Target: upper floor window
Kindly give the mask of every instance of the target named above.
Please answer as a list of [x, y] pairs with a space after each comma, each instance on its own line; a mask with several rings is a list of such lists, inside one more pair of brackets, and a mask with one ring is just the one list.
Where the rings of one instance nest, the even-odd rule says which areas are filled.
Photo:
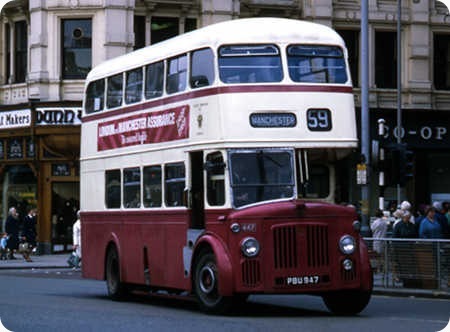
[[[26, 81], [27, 72], [28, 42], [28, 34], [26, 21], [18, 21], [14, 23], [12, 28], [10, 24], [5, 24], [5, 83], [22, 83]], [[14, 41], [14, 49], [12, 46], [12, 41]], [[11, 64], [13, 64], [13, 68], [11, 68]]]
[[323, 83], [345, 83], [347, 80], [347, 76], [344, 56], [341, 48], [335, 46], [313, 45], [292, 45], [287, 48], [288, 58], [288, 64], [289, 74], [292, 80], [296, 82]]
[[434, 76], [433, 81], [435, 89], [442, 90], [446, 90], [450, 89], [450, 35], [438, 34], [434, 34], [434, 61], [433, 66]]
[[178, 92], [186, 90], [187, 80], [187, 55], [181, 55], [181, 56], [173, 58], [168, 61], [167, 75], [166, 90], [169, 94]]
[[146, 73], [145, 80], [146, 80], [145, 85], [145, 99], [151, 99], [162, 96], [163, 91], [164, 71], [164, 62], [160, 62], [155, 63], [148, 65], [145, 69]]
[[125, 98], [125, 102], [128, 104], [138, 102], [142, 100], [143, 77], [143, 72], [142, 68], [137, 68], [137, 69], [126, 72], [126, 77]]
[[348, 53], [348, 59], [349, 67], [353, 84], [355, 87], [359, 86], [359, 73], [358, 69], [359, 63], [359, 31], [353, 30], [339, 30], [338, 32], [344, 40]]
[[211, 85], [214, 80], [214, 55], [211, 49], [207, 48], [192, 52], [191, 59], [191, 73], [190, 84], [192, 88], [197, 88]]
[[62, 77], [65, 79], [84, 79], [90, 70], [92, 65], [92, 19], [67, 19], [62, 21], [62, 42], [63, 46], [62, 53]]
[[117, 107], [122, 105], [123, 85], [123, 76], [122, 74], [118, 74], [113, 76], [112, 76], [107, 79], [107, 106], [108, 108], [112, 108]]
[[219, 65], [220, 79], [225, 83], [252, 83], [275, 82], [280, 82], [283, 78], [283, 74], [281, 64], [281, 58], [278, 48], [274, 45], [230, 45], [219, 48]]
[[397, 50], [396, 52], [397, 37], [396, 32], [382, 31], [375, 31], [375, 83], [377, 88], [387, 88], [394, 89], [397, 85]]
[[86, 95], [85, 107], [86, 113], [90, 113], [99, 111], [103, 109], [104, 107], [105, 80], [103, 79], [89, 83], [87, 90]]

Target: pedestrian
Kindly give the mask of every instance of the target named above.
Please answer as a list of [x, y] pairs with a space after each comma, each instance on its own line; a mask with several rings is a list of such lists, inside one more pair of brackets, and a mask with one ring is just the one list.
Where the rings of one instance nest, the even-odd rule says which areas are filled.
[[450, 230], [448, 224], [447, 217], [446, 219], [445, 213], [446, 213], [441, 202], [435, 201], [437, 202], [433, 202], [433, 206], [435, 209], [435, 218], [441, 226], [442, 238], [449, 238], [450, 236]]
[[8, 241], [7, 246], [9, 250], [8, 259], [15, 259], [14, 252], [18, 249], [19, 241], [19, 234], [20, 226], [19, 215], [15, 207], [10, 207], [7, 219], [5, 223], [5, 230], [8, 237]]
[[[371, 225], [372, 237], [375, 239], [381, 239], [385, 238], [388, 226], [387, 220], [382, 210], [378, 208], [375, 213], [376, 218]], [[377, 263], [377, 270], [381, 272], [384, 266], [384, 252], [385, 244], [384, 240], [373, 240], [373, 251], [374, 251]]]
[[409, 212], [410, 214], [410, 222], [414, 224], [415, 223], [415, 219], [413, 213], [412, 215], [411, 207], [411, 203], [407, 201], [403, 201], [400, 205], [400, 210], [402, 210], [404, 212]]
[[[394, 248], [394, 254], [395, 258], [397, 275], [395, 277], [396, 282], [402, 281], [404, 287], [417, 287], [416, 270], [416, 258], [414, 254], [414, 242], [400, 240], [393, 242]], [[411, 215], [409, 211], [404, 211], [400, 222], [395, 225], [393, 233], [393, 238], [402, 239], [414, 239], [418, 237], [416, 226], [411, 221]]]
[[36, 235], [37, 237], [36, 228], [36, 218], [37, 213], [34, 208], [29, 208], [28, 213], [25, 217], [23, 221], [23, 226], [21, 238], [22, 242], [27, 243], [28, 247], [22, 254], [24, 258], [27, 262], [32, 262], [30, 255], [32, 251], [36, 246]]
[[7, 250], [8, 252], [7, 245], [7, 241], [8, 237], [6, 233], [3, 233], [0, 239], [0, 260], [6, 260], [7, 258]]
[[425, 217], [420, 224], [419, 235], [420, 238], [433, 239], [441, 239], [443, 235], [441, 226], [436, 217], [436, 212], [435, 207], [431, 206], [433, 207], [429, 207], [425, 213]]
[[396, 225], [400, 222], [401, 222], [403, 217], [404, 211], [400, 209], [398, 209], [393, 213], [394, 221], [393, 226], [391, 227], [395, 228]]
[[76, 268], [80, 267], [81, 257], [82, 259], [81, 244], [81, 228], [80, 215], [80, 211], [77, 211], [77, 219], [73, 226], [73, 247], [74, 251], [78, 258], [78, 259], [74, 267]]

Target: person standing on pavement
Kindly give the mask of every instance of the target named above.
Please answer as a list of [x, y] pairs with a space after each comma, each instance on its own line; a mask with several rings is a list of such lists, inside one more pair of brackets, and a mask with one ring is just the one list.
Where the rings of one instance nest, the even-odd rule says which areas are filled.
[[14, 252], [18, 249], [19, 241], [19, 236], [20, 226], [19, 215], [15, 207], [10, 207], [8, 215], [5, 225], [5, 230], [8, 237], [7, 248], [8, 246], [9, 251], [8, 255], [8, 259], [15, 259]]
[[28, 243], [28, 249], [22, 253], [24, 258], [27, 262], [32, 262], [30, 255], [32, 249], [36, 247], [36, 211], [34, 208], [30, 208], [27, 215], [24, 219], [23, 222], [22, 236], [21, 241]]
[[422, 221], [420, 225], [419, 236], [420, 238], [433, 239], [442, 239], [443, 235], [441, 226], [436, 217], [436, 212], [435, 207], [429, 207], [425, 213], [425, 217]]
[[[371, 225], [372, 236], [374, 239], [378, 239], [385, 238], [388, 226], [388, 224], [383, 212], [381, 209], [377, 209], [375, 215], [376, 218]], [[384, 264], [383, 265], [384, 259], [384, 252], [385, 244], [384, 240], [373, 240], [373, 251], [375, 252], [377, 260], [377, 269], [381, 272], [383, 268]]]
[[450, 230], [448, 224], [448, 223], [443, 206], [444, 205], [440, 202], [435, 202], [434, 201], [433, 206], [435, 209], [435, 218], [441, 226], [442, 238], [449, 238], [450, 236]]
[[81, 230], [80, 215], [80, 211], [77, 211], [77, 219], [73, 226], [73, 248], [75, 252], [79, 259], [78, 260], [78, 266], [75, 267], [79, 267], [79, 262], [80, 264], [82, 256], [81, 247]]

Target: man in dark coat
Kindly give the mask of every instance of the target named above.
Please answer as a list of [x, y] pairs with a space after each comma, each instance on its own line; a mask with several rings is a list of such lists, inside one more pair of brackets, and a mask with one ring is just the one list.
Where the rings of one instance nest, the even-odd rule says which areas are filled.
[[19, 241], [19, 234], [20, 228], [19, 215], [17, 212], [15, 207], [11, 207], [5, 224], [5, 231], [8, 237], [7, 246], [8, 250], [9, 248], [9, 252], [8, 259], [16, 259], [14, 256], [14, 252], [18, 249]]
[[30, 257], [31, 250], [36, 246], [36, 211], [34, 208], [30, 208], [27, 215], [23, 221], [23, 227], [21, 237], [21, 241], [28, 243], [28, 249], [23, 252], [24, 259], [28, 262], [32, 261]]

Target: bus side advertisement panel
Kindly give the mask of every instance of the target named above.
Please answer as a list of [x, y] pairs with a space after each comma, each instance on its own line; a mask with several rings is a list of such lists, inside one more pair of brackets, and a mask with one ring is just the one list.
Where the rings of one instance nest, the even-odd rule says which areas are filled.
[[159, 143], [189, 138], [189, 105], [184, 105], [178, 107], [157, 112], [149, 112], [121, 118], [98, 124], [97, 141], [97, 147], [99, 151], [144, 144]]

